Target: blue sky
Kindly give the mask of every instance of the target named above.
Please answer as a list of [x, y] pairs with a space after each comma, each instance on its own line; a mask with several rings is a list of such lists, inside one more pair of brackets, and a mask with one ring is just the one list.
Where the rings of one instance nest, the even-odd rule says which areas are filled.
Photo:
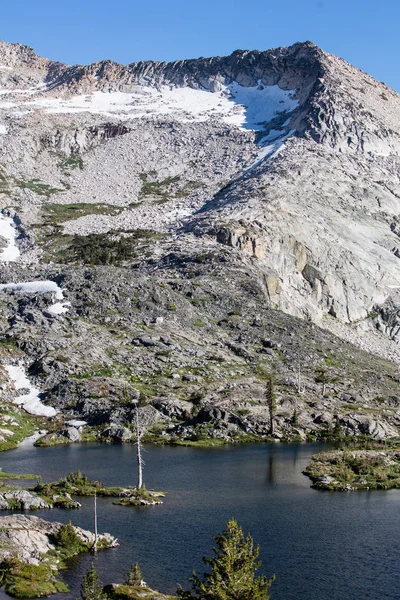
[[10, 2], [3, 0], [1, 10], [0, 39], [27, 44], [33, 47], [38, 54], [72, 64], [78, 63], [85, 64], [107, 58], [123, 63], [149, 59], [170, 60], [228, 54], [237, 49], [267, 49], [309, 39], [328, 51], [338, 55], [400, 92], [400, 0], [273, 0], [163, 0], [66, 0], [15, 0]]

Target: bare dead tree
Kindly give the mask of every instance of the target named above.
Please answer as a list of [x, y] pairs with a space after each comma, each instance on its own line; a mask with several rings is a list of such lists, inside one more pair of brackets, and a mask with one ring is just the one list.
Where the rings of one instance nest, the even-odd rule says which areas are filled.
[[141, 489], [143, 486], [143, 468], [145, 464], [142, 455], [142, 445], [141, 440], [143, 433], [143, 426], [140, 421], [139, 412], [139, 405], [140, 404], [136, 403], [135, 414], [135, 433], [136, 437], [137, 457], [138, 479], [137, 489]]
[[297, 390], [298, 394], [304, 394], [305, 392], [305, 388], [302, 384], [301, 371], [301, 366], [299, 361], [298, 365], [297, 382]]
[[94, 497], [94, 533], [95, 537], [93, 546], [92, 550], [95, 554], [97, 551], [98, 537], [97, 516], [97, 495], [95, 490]]

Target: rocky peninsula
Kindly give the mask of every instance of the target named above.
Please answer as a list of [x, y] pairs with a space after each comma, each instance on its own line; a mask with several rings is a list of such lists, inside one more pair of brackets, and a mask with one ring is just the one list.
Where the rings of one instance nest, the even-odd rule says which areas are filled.
[[[67, 587], [58, 577], [58, 571], [64, 567], [63, 561], [77, 554], [90, 551], [95, 543], [95, 534], [70, 524], [66, 525], [56, 522], [49, 522], [34, 516], [16, 515], [0, 517], [0, 556], [2, 576], [2, 582], [6, 590], [10, 595], [21, 598], [35, 598], [52, 594], [62, 591], [68, 591]], [[97, 549], [103, 549], [115, 547], [118, 542], [109, 534], [98, 534]]]

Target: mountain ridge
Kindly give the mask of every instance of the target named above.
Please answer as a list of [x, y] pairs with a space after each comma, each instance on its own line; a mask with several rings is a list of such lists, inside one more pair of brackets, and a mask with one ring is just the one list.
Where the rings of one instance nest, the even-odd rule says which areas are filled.
[[[280, 435], [319, 435], [338, 419], [347, 434], [395, 435], [400, 419], [396, 373], [400, 358], [400, 262], [400, 95], [359, 70], [308, 42], [268, 51], [236, 51], [231, 56], [164, 63], [150, 61], [124, 66], [108, 61], [71, 67], [36, 57], [28, 48], [0, 45], [0, 205], [17, 228], [20, 257], [2, 268], [1, 283], [50, 280], [63, 287], [69, 308], [56, 316], [46, 294], [32, 297], [26, 290], [2, 292], [2, 338], [15, 340], [15, 353], [4, 360], [24, 359], [30, 374], [50, 403], [72, 418], [83, 416], [92, 424], [120, 427], [131, 413], [118, 404], [123, 382], [165, 416], [194, 411], [192, 399], [202, 392], [203, 409], [212, 406], [251, 411], [250, 428], [266, 436], [269, 424], [261, 398], [266, 372], [278, 373]], [[10, 51], [22, 53], [22, 67], [1, 68]], [[188, 419], [173, 431], [186, 436], [202, 423]], [[328, 396], [321, 395], [321, 371], [329, 373]], [[394, 362], [374, 362], [360, 348]], [[209, 415], [217, 436], [222, 420]], [[301, 413], [301, 426], [293, 425], [293, 414]], [[162, 418], [149, 409], [149, 420]], [[355, 360], [364, 374], [358, 378]], [[225, 422], [222, 437], [230, 429]]]

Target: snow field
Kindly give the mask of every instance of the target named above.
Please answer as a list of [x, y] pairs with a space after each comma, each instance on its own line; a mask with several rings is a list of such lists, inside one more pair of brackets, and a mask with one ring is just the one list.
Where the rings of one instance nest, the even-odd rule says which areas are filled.
[[[6, 89], [0, 90], [0, 94], [4, 99], [0, 104], [0, 108], [22, 107], [33, 109], [42, 109], [48, 113], [57, 114], [68, 114], [86, 112], [112, 117], [132, 119], [161, 115], [177, 115], [183, 120], [205, 121], [216, 117], [231, 125], [250, 130], [263, 130], [267, 122], [282, 112], [292, 112], [298, 105], [298, 101], [294, 98], [295, 90], [284, 90], [276, 86], [264, 86], [261, 82], [255, 87], [245, 87], [234, 82], [215, 92], [187, 87], [180, 88], [163, 86], [159, 89], [138, 85], [134, 92], [105, 92], [97, 91], [87, 95], [81, 95], [70, 98], [56, 98], [43, 95], [36, 98], [31, 97], [44, 89], [39, 87], [28, 90], [14, 90]], [[15, 94], [23, 97], [15, 98]]]
[[57, 315], [64, 314], [69, 310], [70, 302], [64, 300], [63, 290], [54, 282], [44, 280], [46, 281], [21, 282], [15, 283], [0, 284], [0, 291], [15, 291], [18, 293], [30, 293], [35, 294], [48, 293], [52, 293], [55, 299], [64, 302], [56, 302], [47, 310], [51, 313]]
[[40, 390], [34, 387], [27, 378], [24, 366], [20, 363], [18, 366], [6, 365], [5, 368], [9, 376], [12, 381], [17, 392], [19, 391], [23, 392], [14, 399], [14, 403], [21, 406], [28, 413], [33, 415], [49, 417], [55, 416], [57, 411], [53, 407], [45, 406], [39, 398]]
[[[16, 231], [13, 220], [9, 217], [7, 217], [0, 213], [0, 236], [6, 240], [7, 244], [6, 248], [0, 248], [0, 262], [9, 262], [17, 260], [20, 255], [20, 253], [15, 241], [16, 235]], [[1, 132], [1, 125], [0, 127], [0, 134]]]

